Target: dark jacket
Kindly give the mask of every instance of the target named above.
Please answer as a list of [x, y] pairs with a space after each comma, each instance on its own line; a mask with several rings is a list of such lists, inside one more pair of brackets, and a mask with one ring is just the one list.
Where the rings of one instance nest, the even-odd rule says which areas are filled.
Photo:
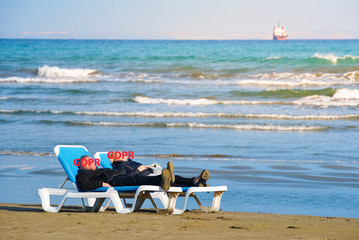
[[97, 188], [102, 187], [103, 182], [109, 183], [114, 177], [122, 175], [119, 171], [112, 169], [102, 169], [90, 170], [80, 169], [79, 171], [78, 169], [78, 173], [76, 176], [76, 180], [78, 188], [85, 191], [88, 190], [96, 189]]
[[141, 172], [137, 169], [139, 166], [143, 165], [143, 164], [136, 162], [131, 159], [126, 160], [128, 161], [114, 161], [112, 165], [113, 165], [113, 168], [117, 170], [122, 174], [120, 175], [133, 176], [137, 174], [140, 174], [146, 176], [153, 172], [152, 171], [151, 169], [147, 169]]

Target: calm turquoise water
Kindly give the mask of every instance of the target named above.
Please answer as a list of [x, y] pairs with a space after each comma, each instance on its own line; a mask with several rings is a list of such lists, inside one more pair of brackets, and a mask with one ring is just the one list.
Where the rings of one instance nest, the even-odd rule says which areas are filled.
[[[33, 178], [32, 189], [43, 187], [35, 178], [52, 179], [53, 183], [62, 181], [61, 168], [57, 171], [56, 159], [46, 164], [51, 157], [39, 156], [51, 154], [57, 144], [84, 144], [91, 152], [121, 149], [134, 152], [137, 159], [146, 162], [165, 162], [173, 153], [181, 155], [172, 159], [181, 174], [196, 174], [204, 165], [212, 171], [212, 185], [223, 184], [230, 186], [230, 191], [224, 196], [222, 210], [274, 212], [283, 213], [346, 216], [359, 218], [358, 170], [359, 166], [359, 40], [320, 41], [157, 41], [55, 40], [4, 40], [0, 41], [0, 166], [2, 182], [17, 179], [29, 184]], [[40, 202], [36, 195], [24, 195], [20, 202]], [[0, 202], [19, 201], [14, 197], [1, 197]], [[22, 166], [23, 170], [17, 170], [12, 166]]]

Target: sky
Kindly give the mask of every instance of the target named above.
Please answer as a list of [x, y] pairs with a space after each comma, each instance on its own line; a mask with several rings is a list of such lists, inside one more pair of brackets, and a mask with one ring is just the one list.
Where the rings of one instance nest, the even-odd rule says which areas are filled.
[[4, 38], [89, 39], [197, 39], [271, 39], [273, 27], [279, 19], [281, 24], [287, 30], [290, 39], [359, 39], [359, 0], [245, 0], [105, 0], [0, 0], [0, 38]]

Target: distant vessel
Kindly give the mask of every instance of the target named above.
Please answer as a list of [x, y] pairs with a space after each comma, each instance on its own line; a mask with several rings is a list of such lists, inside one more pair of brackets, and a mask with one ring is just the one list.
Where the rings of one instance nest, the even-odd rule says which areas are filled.
[[273, 32], [273, 40], [287, 40], [288, 38], [288, 34], [282, 25], [281, 27], [278, 20], [278, 25], [274, 27]]

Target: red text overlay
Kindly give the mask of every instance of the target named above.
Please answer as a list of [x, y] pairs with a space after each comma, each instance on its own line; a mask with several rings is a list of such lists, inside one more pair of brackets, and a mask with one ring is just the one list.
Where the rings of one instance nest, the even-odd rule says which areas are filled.
[[121, 151], [109, 151], [107, 155], [109, 159], [115, 158], [115, 159], [128, 157], [129, 158], [133, 159], [134, 157], [134, 152], [130, 151], [129, 152], [125, 151], [119, 152]]
[[100, 159], [89, 159], [83, 158], [85, 159], [75, 159], [74, 161], [74, 165], [77, 166], [83, 166], [90, 165], [94, 163], [96, 167], [97, 166], [100, 166]]

